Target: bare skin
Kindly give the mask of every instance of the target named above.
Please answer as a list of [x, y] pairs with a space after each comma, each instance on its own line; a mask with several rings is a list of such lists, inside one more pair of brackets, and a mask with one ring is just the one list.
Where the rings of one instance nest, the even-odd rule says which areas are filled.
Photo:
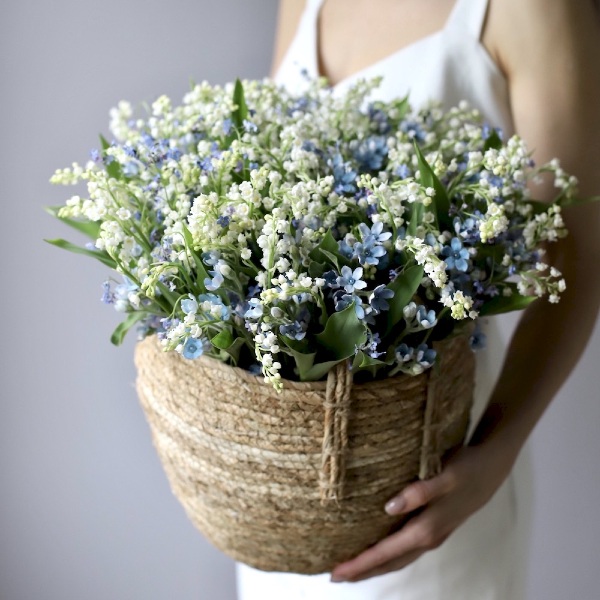
[[[336, 567], [331, 576], [333, 581], [358, 581], [403, 568], [429, 550], [439, 547], [459, 526], [488, 502], [509, 474], [525, 441], [581, 356], [591, 335], [600, 305], [600, 277], [596, 274], [600, 256], [600, 203], [565, 210], [564, 216], [570, 235], [559, 243], [550, 245], [547, 261], [562, 270], [568, 285], [559, 304], [552, 305], [545, 301], [534, 302], [526, 311], [511, 342], [499, 380], [469, 444], [447, 461], [440, 476], [414, 483], [403, 490], [388, 510], [396, 514], [417, 512], [403, 528], [350, 561]], [[600, 13], [593, 0], [491, 0], [481, 42], [507, 78], [515, 129], [534, 151], [534, 158], [538, 164], [558, 156], [566, 171], [578, 176], [581, 197], [600, 195], [600, 69], [596, 60], [600, 53]], [[393, 52], [443, 28], [455, 0], [325, 0], [319, 19], [320, 72], [336, 83]], [[278, 66], [294, 34], [305, 3], [295, 0], [281, 0], [273, 73]], [[550, 185], [535, 190], [536, 197], [550, 199], [554, 194]]]

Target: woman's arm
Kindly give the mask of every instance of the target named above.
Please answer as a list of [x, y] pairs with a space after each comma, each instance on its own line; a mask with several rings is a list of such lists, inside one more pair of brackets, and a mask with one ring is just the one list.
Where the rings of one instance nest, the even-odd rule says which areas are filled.
[[[386, 509], [395, 514], [422, 509], [402, 529], [333, 571], [332, 580], [356, 581], [402, 568], [429, 550], [437, 547], [459, 526], [490, 499], [509, 474], [521, 448], [540, 417], [577, 362], [593, 329], [600, 301], [600, 278], [596, 270], [600, 257], [600, 203], [564, 210], [564, 217], [571, 234], [567, 238], [549, 246], [548, 262], [561, 269], [567, 281], [567, 288], [559, 304], [551, 305], [545, 300], [536, 302], [527, 309], [513, 337], [497, 386], [469, 444], [457, 452], [447, 463], [439, 476], [410, 485]], [[516, 130], [534, 151], [534, 157], [539, 164], [557, 155], [566, 171], [579, 177], [581, 196], [600, 195], [600, 67], [597, 62], [600, 51], [600, 19], [592, 0], [492, 0], [484, 41], [507, 75]], [[541, 199], [553, 197], [553, 189], [547, 184], [536, 191]]]
[[[490, 21], [496, 29], [489, 32], [500, 40], [512, 30], [519, 36], [516, 44], [497, 45], [498, 57], [506, 72], [510, 85], [513, 115], [516, 129], [534, 151], [534, 157], [539, 164], [558, 156], [564, 169], [578, 177], [582, 197], [600, 194], [600, 64], [600, 30], [598, 13], [591, 0], [572, 2], [565, 0], [529, 0], [525, 2], [508, 1], [500, 10], [498, 2], [492, 4]], [[492, 436], [505, 438], [508, 445], [520, 448], [549, 403], [576, 364], [593, 330], [600, 300], [600, 279], [596, 271], [600, 255], [600, 203], [565, 210], [564, 217], [570, 233], [568, 237], [548, 247], [548, 262], [561, 270], [567, 282], [567, 287], [558, 306], [536, 301], [526, 312], [512, 340], [504, 367], [486, 413], [477, 429], [472, 443], [480, 443]], [[548, 185], [538, 191], [549, 200], [555, 192]]]

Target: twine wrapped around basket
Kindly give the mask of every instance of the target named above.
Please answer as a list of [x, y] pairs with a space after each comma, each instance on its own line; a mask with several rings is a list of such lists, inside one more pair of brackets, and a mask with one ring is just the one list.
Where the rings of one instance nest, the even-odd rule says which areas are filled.
[[402, 376], [352, 385], [352, 375], [344, 363], [331, 371], [326, 382], [287, 382], [279, 395], [259, 377], [206, 356], [191, 362], [172, 352], [164, 353], [154, 336], [147, 338], [136, 347], [137, 390], [151, 428], [153, 440], [173, 490], [195, 525], [215, 546], [233, 558], [260, 569], [312, 574], [329, 571], [337, 564], [350, 559], [397, 528], [402, 518], [386, 515], [382, 506], [410, 482], [438, 474], [444, 454], [465, 442], [473, 393], [474, 359], [465, 334], [433, 344], [441, 358], [439, 366], [417, 376]]

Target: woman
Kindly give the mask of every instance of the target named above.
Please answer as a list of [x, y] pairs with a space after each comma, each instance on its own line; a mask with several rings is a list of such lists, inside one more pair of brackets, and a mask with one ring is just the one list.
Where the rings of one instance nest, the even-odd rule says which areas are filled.
[[[470, 442], [447, 462], [440, 476], [412, 484], [384, 507], [389, 513], [415, 513], [402, 529], [352, 560], [335, 568], [332, 574], [313, 577], [262, 573], [241, 565], [238, 572], [240, 600], [284, 598], [392, 600], [522, 600], [525, 596], [523, 571], [527, 532], [527, 496], [520, 481], [525, 465], [521, 456], [518, 472], [512, 471], [526, 439], [584, 350], [600, 305], [600, 278], [594, 275], [600, 252], [600, 206], [596, 204], [565, 212], [569, 237], [550, 247], [548, 261], [561, 269], [569, 285], [558, 306], [537, 301], [524, 313], [508, 345], [509, 325], [501, 318], [488, 325], [489, 348], [478, 363], [477, 402], [482, 403]], [[324, 75], [340, 92], [360, 76], [384, 75], [379, 97], [389, 99], [410, 93], [411, 103], [417, 106], [433, 97], [450, 107], [464, 98], [479, 109], [490, 122], [503, 127], [507, 136], [516, 130], [527, 142], [539, 164], [557, 155], [565, 169], [579, 178], [582, 197], [600, 194], [600, 71], [596, 62], [600, 52], [600, 14], [594, 0], [344, 0], [282, 0], [274, 66], [275, 77], [290, 88], [302, 84], [301, 68], [313, 76]], [[553, 197], [551, 184], [536, 190], [536, 197]], [[551, 327], [552, 344], [546, 335]]]

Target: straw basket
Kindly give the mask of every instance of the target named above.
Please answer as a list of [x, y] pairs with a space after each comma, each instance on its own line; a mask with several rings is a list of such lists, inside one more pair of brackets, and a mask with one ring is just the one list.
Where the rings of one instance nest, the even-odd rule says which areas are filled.
[[399, 526], [399, 518], [386, 515], [382, 506], [409, 482], [439, 473], [444, 453], [462, 444], [468, 427], [473, 388], [474, 360], [465, 334], [434, 344], [441, 359], [440, 366], [415, 377], [403, 376], [352, 385], [352, 374], [343, 364], [330, 372], [326, 382], [287, 382], [279, 395], [259, 377], [207, 357], [188, 362], [174, 352], [164, 353], [154, 337], [147, 338], [136, 347], [137, 390], [151, 428], [153, 440], [173, 490], [195, 525], [215, 546], [233, 558], [260, 569], [312, 574], [328, 571], [372, 545]]

